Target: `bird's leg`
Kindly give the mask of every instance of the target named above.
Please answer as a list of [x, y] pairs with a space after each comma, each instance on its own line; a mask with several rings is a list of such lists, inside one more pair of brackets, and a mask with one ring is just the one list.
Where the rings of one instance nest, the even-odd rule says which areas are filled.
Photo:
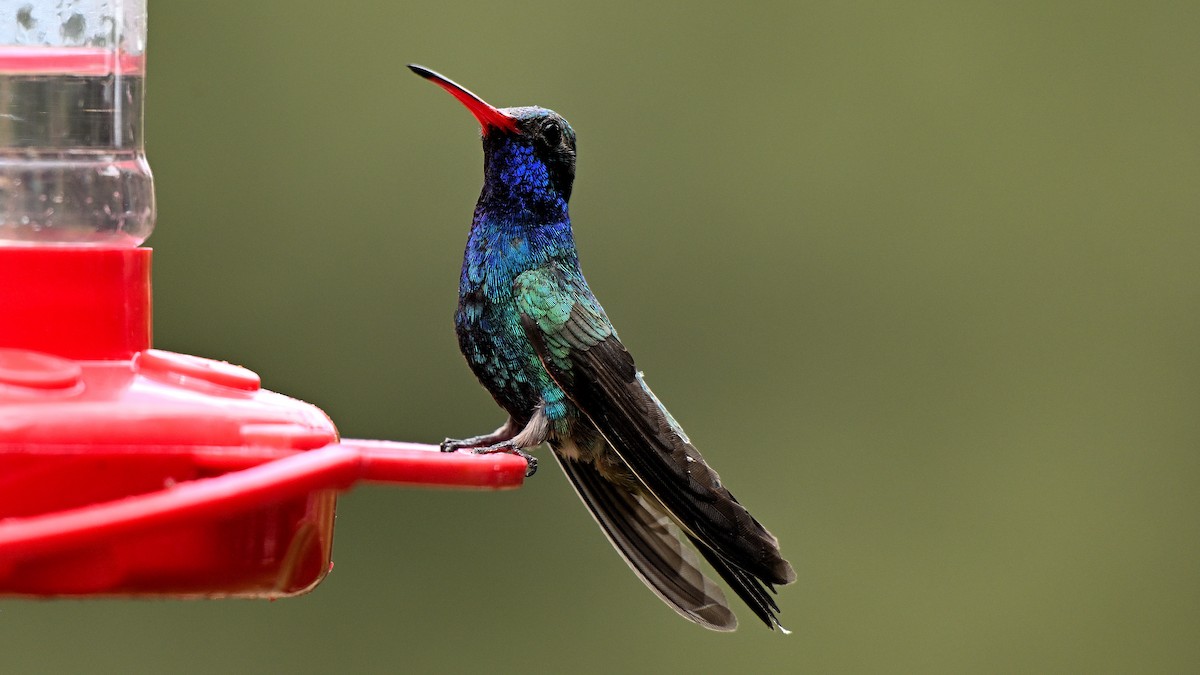
[[464, 448], [482, 448], [502, 443], [510, 440], [516, 436], [520, 430], [514, 420], [510, 417], [505, 424], [489, 434], [460, 439], [447, 438], [442, 441], [439, 447], [442, 452], [452, 452]]
[[544, 410], [544, 405], [539, 405], [532, 417], [519, 432], [513, 431], [509, 432], [510, 428], [515, 430], [516, 422], [510, 418], [506, 425], [495, 432], [504, 437], [483, 447], [477, 447], [472, 451], [478, 454], [490, 454], [502, 452], [519, 456], [525, 459], [527, 463], [526, 477], [533, 476], [537, 469], [537, 459], [523, 449], [543, 444], [549, 437], [550, 425]]
[[462, 439], [456, 439], [446, 438], [440, 445], [440, 451], [445, 452], [452, 452], [466, 448], [472, 449], [475, 454], [490, 454], [500, 452], [515, 454], [525, 459], [527, 463], [526, 477], [532, 476], [536, 472], [537, 466], [537, 459], [517, 446], [514, 442], [519, 435], [519, 430], [515, 421], [509, 418], [504, 425], [497, 429], [493, 433]]

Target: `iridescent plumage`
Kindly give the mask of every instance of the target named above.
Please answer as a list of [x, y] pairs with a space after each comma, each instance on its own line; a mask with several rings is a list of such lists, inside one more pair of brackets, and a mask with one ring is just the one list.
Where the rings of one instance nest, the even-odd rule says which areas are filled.
[[767, 591], [796, 579], [791, 566], [779, 553], [777, 540], [734, 499], [642, 377], [580, 271], [567, 205], [574, 180], [575, 134], [562, 116], [539, 107], [496, 109], [446, 78], [418, 66], [409, 67], [446, 89], [473, 111], [483, 128], [485, 181], [473, 217], [462, 270], [456, 328], [460, 346], [472, 371], [510, 418], [492, 434], [442, 444], [446, 450], [472, 446], [482, 452], [518, 452], [536, 464], [526, 450], [546, 442], [608, 539], [647, 586], [680, 615], [713, 630], [733, 630], [737, 622], [719, 586], [702, 574], [698, 554], [683, 542], [689, 541], [768, 627], [778, 627], [777, 606]]

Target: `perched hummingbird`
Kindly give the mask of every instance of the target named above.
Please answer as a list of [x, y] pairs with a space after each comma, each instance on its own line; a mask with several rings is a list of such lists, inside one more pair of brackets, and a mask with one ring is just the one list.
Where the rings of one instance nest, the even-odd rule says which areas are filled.
[[682, 540], [687, 539], [769, 628], [779, 627], [773, 585], [793, 582], [797, 575], [780, 553], [777, 540], [737, 502], [647, 385], [581, 273], [568, 210], [575, 172], [576, 136], [568, 122], [553, 111], [538, 107], [495, 108], [443, 75], [412, 64], [408, 68], [446, 90], [468, 108], [483, 128], [484, 184], [474, 212], [461, 273], [456, 328], [461, 351], [479, 380], [508, 415], [506, 423], [491, 434], [442, 442], [443, 452], [472, 447], [481, 453], [508, 452], [526, 457], [532, 475], [537, 461], [526, 451], [547, 442], [578, 494], [615, 548], [644, 583], [680, 615], [711, 630], [730, 631], [738, 624], [720, 587], [701, 572], [697, 554]]

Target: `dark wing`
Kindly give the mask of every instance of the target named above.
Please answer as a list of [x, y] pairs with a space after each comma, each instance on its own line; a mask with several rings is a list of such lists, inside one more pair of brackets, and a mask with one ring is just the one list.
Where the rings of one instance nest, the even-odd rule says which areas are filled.
[[649, 492], [669, 511], [712, 562], [714, 556], [726, 564], [714, 566], [739, 594], [756, 611], [768, 598], [757, 580], [770, 584], [785, 584], [795, 580], [795, 572], [779, 553], [777, 540], [735, 500], [671, 416], [646, 385], [608, 319], [581, 277], [555, 265], [523, 273], [513, 285], [525, 332], [552, 378], [589, 418]]
[[684, 617], [713, 630], [730, 631], [736, 628], [737, 622], [720, 587], [702, 574], [696, 553], [682, 542], [680, 532], [661, 507], [654, 504], [645, 496], [637, 496], [602, 477], [591, 463], [571, 459], [556, 452], [555, 456], [578, 494], [615, 548], [644, 583], [663, 601]]

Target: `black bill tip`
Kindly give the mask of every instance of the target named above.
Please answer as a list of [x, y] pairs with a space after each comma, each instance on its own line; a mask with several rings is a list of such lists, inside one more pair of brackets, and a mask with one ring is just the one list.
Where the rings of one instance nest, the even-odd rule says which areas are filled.
[[427, 79], [431, 79], [437, 77], [437, 75], [434, 71], [417, 64], [407, 64], [407, 66], [411, 71], [420, 76]]

